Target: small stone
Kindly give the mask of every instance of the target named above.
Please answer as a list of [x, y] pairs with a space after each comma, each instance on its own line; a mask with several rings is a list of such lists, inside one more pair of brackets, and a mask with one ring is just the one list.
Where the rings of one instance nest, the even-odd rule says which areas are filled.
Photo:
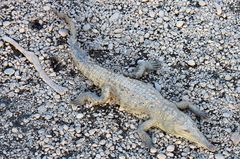
[[66, 37], [68, 34], [68, 30], [66, 29], [61, 29], [58, 31], [59, 33], [62, 37]]
[[113, 33], [118, 34], [123, 32], [123, 29], [115, 29], [113, 32]]
[[16, 71], [12, 68], [6, 68], [4, 71], [5, 74], [10, 76], [14, 74], [15, 72]]
[[54, 97], [56, 99], [60, 99], [62, 97], [58, 94], [55, 94]]
[[166, 155], [162, 154], [158, 154], [157, 157], [159, 159], [166, 159]]
[[182, 28], [182, 26], [183, 26], [185, 22], [183, 21], [177, 21], [176, 26], [178, 28]]
[[91, 29], [91, 25], [89, 24], [85, 24], [83, 27], [84, 32], [85, 31], [89, 31]]
[[194, 66], [196, 65], [195, 61], [191, 60], [187, 61], [187, 63], [188, 65], [193, 67]]
[[221, 154], [215, 154], [215, 159], [225, 159], [223, 155]]
[[120, 13], [119, 12], [115, 12], [109, 19], [110, 23], [111, 22], [118, 20], [120, 16]]
[[96, 34], [100, 33], [99, 32], [97, 29], [92, 29], [92, 32]]
[[157, 152], [157, 149], [153, 147], [150, 149], [151, 154], [152, 152], [153, 154]]
[[231, 139], [234, 145], [238, 145], [240, 142], [240, 133], [238, 132], [234, 132], [233, 134], [232, 132]]
[[126, 159], [126, 157], [122, 155], [121, 156], [120, 154], [119, 159]]
[[148, 2], [150, 0], [142, 0], [142, 2]]
[[169, 152], [173, 152], [175, 150], [175, 146], [173, 145], [169, 145], [167, 148], [168, 153]]
[[109, 43], [108, 45], [108, 49], [111, 50], [113, 49], [113, 43]]
[[11, 23], [8, 21], [4, 21], [3, 23], [3, 27], [6, 27], [10, 25]]
[[144, 36], [140, 36], [139, 38], [139, 42], [142, 43], [144, 42]]
[[77, 120], [78, 119], [82, 119], [84, 116], [84, 114], [80, 113], [76, 115]]
[[25, 29], [24, 28], [20, 28], [19, 31], [20, 33], [24, 33], [25, 31]]
[[42, 114], [43, 113], [47, 111], [46, 107], [44, 106], [40, 106], [38, 109], [38, 113]]
[[201, 0], [197, 3], [201, 6], [206, 6], [207, 4], [208, 3], [202, 0]]
[[224, 79], [228, 81], [229, 81], [233, 78], [229, 75], [226, 75]]
[[43, 8], [43, 10], [48, 11], [51, 9], [49, 5], [45, 5]]
[[216, 3], [215, 5], [216, 9], [216, 13], [217, 15], [221, 15], [222, 14], [222, 10], [220, 5]]
[[12, 127], [12, 132], [15, 133], [19, 132], [18, 131], [18, 129], [14, 127], [13, 129]]
[[239, 93], [240, 93], [240, 86], [236, 88], [236, 92]]
[[155, 17], [155, 13], [152, 11], [150, 11], [149, 14], [150, 17], [153, 18]]
[[159, 17], [164, 17], [164, 11], [162, 10], [161, 9], [158, 13]]
[[0, 41], [0, 48], [3, 47], [4, 44], [3, 41]]
[[161, 86], [158, 82], [154, 82], [154, 86], [157, 91], [161, 91]]

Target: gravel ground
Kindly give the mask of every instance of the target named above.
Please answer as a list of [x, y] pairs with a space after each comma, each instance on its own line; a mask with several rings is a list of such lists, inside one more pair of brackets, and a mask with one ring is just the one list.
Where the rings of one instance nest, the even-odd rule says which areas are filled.
[[[12, 1], [1, 1], [0, 8], [0, 34], [6, 34], [20, 43], [22, 47], [33, 52], [39, 57], [40, 61], [48, 75], [57, 83], [70, 89], [66, 95], [61, 96], [54, 92], [47, 84], [42, 81], [33, 66], [22, 54], [7, 43], [0, 40], [0, 158], [104, 158], [135, 159], [152, 158], [201, 159], [210, 158], [221, 159], [228, 158], [235, 159], [240, 158], [240, 148], [239, 144], [240, 136], [240, 49], [239, 45], [240, 33], [239, 14], [235, 5], [229, 1], [218, 0], [214, 1], [190, 0], [174, 1], [134, 0], [71, 0], [73, 1], [59, 0], [55, 2], [51, 0], [18, 0]], [[105, 107], [92, 107], [88, 105], [77, 108], [71, 108], [68, 101], [76, 95], [88, 90], [100, 92], [94, 85], [75, 70], [74, 66], [69, 57], [69, 48], [67, 44], [67, 26], [49, 10], [51, 6], [62, 10], [74, 18], [79, 31], [78, 38], [83, 48], [87, 50], [97, 63], [116, 72], [125, 73], [131, 71], [138, 60], [151, 59], [163, 61], [163, 66], [161, 70], [146, 75], [141, 80], [153, 84], [164, 97], [172, 101], [179, 101], [183, 99], [189, 99], [210, 115], [209, 119], [200, 120], [190, 113], [186, 112], [194, 119], [201, 131], [219, 149], [214, 153], [197, 147], [192, 143], [165, 133], [158, 129], [153, 129], [149, 132], [152, 136], [155, 148], [149, 150], [143, 145], [135, 131], [142, 121], [125, 112], [120, 112], [117, 105], [109, 105]]]

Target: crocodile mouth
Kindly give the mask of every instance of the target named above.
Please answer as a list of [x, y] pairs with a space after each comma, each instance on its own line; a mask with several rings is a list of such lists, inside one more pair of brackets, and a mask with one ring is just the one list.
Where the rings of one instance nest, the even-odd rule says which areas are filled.
[[215, 152], [217, 150], [216, 146], [215, 146], [208, 141], [202, 134], [200, 139], [199, 137], [199, 140], [198, 140], [195, 138], [191, 136], [190, 138], [188, 135], [187, 139], [193, 142], [202, 147], [207, 149], [212, 152]]

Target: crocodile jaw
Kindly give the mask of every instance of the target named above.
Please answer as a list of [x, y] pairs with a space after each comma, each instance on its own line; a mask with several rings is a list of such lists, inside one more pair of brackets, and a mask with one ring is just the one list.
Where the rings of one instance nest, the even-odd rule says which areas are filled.
[[[192, 119], [183, 113], [181, 113], [181, 115], [176, 118], [172, 119], [170, 122], [170, 119], [167, 123], [168, 126], [165, 125], [163, 129], [164, 130], [176, 136], [185, 138], [192, 142], [196, 143], [198, 146], [203, 147], [213, 152], [216, 151], [216, 147], [209, 142], [203, 134], [199, 131], [197, 127], [192, 120]], [[173, 126], [170, 126], [171, 125]]]

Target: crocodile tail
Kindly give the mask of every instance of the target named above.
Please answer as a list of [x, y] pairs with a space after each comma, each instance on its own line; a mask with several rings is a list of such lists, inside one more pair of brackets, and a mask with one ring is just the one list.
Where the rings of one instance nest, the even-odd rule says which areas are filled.
[[77, 60], [79, 62], [87, 62], [89, 57], [86, 51], [82, 50], [79, 46], [78, 42], [77, 41], [77, 33], [76, 28], [73, 21], [72, 20], [67, 14], [57, 11], [55, 8], [52, 8], [52, 10], [59, 18], [64, 19], [68, 26], [70, 31], [70, 36], [68, 40], [68, 42], [72, 51], [72, 55], [74, 60]]

